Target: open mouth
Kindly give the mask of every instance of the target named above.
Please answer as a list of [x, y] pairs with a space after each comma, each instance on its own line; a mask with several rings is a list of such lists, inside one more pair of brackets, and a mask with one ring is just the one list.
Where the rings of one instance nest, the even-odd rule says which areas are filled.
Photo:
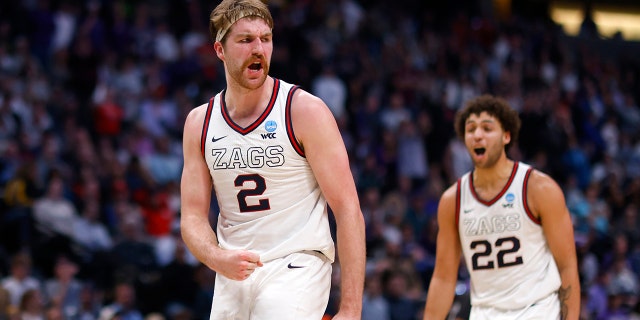
[[257, 62], [250, 64], [248, 68], [253, 71], [258, 71], [262, 69], [262, 64], [260, 62]]
[[475, 148], [474, 151], [476, 155], [480, 156], [485, 154], [486, 150], [485, 148]]

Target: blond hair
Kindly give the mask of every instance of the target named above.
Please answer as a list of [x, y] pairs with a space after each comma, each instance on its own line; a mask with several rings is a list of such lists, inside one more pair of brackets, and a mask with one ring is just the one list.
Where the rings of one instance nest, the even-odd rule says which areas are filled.
[[213, 9], [210, 15], [209, 27], [210, 33], [214, 41], [223, 41], [228, 31], [235, 22], [246, 17], [254, 17], [263, 19], [271, 29], [273, 26], [273, 19], [269, 10], [266, 4], [259, 0], [223, 0], [220, 4]]

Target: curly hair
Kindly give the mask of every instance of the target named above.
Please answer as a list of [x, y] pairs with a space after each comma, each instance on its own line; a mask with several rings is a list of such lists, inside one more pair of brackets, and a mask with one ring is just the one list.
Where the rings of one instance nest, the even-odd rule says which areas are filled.
[[518, 112], [512, 108], [506, 100], [488, 94], [484, 94], [467, 102], [463, 108], [456, 113], [454, 125], [457, 136], [464, 141], [465, 129], [465, 124], [467, 120], [472, 114], [479, 115], [484, 112], [498, 120], [504, 131], [511, 133], [511, 141], [505, 146], [505, 150], [509, 151], [509, 148], [517, 142], [521, 123]]
[[213, 9], [210, 15], [209, 26], [210, 35], [214, 41], [219, 41], [223, 42], [228, 31], [235, 22], [243, 18], [250, 17], [260, 18], [264, 20], [270, 28], [273, 28], [274, 22], [271, 14], [266, 4], [259, 0], [223, 0], [220, 4]]

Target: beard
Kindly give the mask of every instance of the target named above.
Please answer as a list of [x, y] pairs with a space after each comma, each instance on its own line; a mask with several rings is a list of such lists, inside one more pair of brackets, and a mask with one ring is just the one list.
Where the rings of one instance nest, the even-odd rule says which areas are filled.
[[262, 60], [261, 63], [261, 69], [262, 73], [259, 77], [255, 78], [247, 78], [243, 73], [250, 68], [248, 67], [253, 63], [247, 62], [243, 63], [240, 67], [236, 68], [236, 67], [229, 68], [229, 74], [232, 79], [242, 88], [251, 90], [256, 89], [262, 86], [266, 80], [269, 73], [269, 65], [266, 61]]

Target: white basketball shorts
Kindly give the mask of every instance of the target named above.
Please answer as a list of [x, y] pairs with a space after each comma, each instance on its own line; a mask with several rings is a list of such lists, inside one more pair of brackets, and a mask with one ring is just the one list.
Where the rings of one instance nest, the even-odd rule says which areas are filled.
[[266, 262], [263, 266], [258, 268], [245, 281], [235, 281], [220, 275], [216, 275], [215, 285], [210, 320], [278, 320], [321, 319], [326, 311], [331, 285], [332, 266], [330, 260], [320, 252], [312, 251], [305, 251], [291, 254], [285, 257]]
[[495, 308], [478, 306], [472, 306], [469, 319], [472, 320], [560, 320], [560, 303], [557, 293], [554, 293], [524, 308], [511, 310], [504, 310]]

